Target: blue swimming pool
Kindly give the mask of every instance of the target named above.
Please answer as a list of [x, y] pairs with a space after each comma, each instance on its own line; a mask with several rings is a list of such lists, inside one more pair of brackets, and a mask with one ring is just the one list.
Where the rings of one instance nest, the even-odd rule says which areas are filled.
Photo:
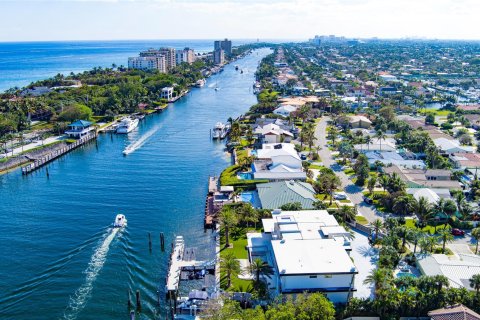
[[260, 201], [258, 195], [256, 191], [245, 191], [247, 192], [243, 192], [240, 194], [240, 198], [242, 202], [247, 202], [251, 204], [254, 208], [260, 208], [261, 206]]
[[409, 272], [398, 272], [396, 276], [397, 278], [408, 277], [416, 278], [418, 277], [414, 274]]
[[240, 173], [237, 175], [239, 179], [248, 180], [254, 179], [253, 178], [253, 174], [251, 173]]

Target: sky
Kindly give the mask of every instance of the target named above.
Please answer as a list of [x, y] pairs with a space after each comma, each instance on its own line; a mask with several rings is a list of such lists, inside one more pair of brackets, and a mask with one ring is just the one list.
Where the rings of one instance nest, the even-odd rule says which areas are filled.
[[480, 0], [4, 0], [0, 0], [0, 41], [96, 40], [147, 39], [213, 39], [226, 37], [236, 39], [282, 39], [305, 40], [314, 36], [331, 34], [356, 38], [401, 38], [410, 37], [444, 39], [471, 39], [480, 40], [480, 26], [478, 19]]

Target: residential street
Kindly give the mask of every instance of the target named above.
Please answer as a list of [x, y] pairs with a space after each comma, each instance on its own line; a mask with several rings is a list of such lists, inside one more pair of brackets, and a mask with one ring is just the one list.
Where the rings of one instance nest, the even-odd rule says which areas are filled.
[[358, 212], [366, 218], [370, 222], [371, 222], [378, 218], [383, 219], [381, 215], [377, 214], [374, 207], [366, 204], [363, 200], [362, 188], [355, 185], [341, 169], [341, 168], [332, 157], [332, 153], [328, 148], [326, 134], [327, 122], [329, 118], [324, 116], [318, 124], [315, 131], [316, 145], [321, 147], [319, 154], [324, 166], [328, 167], [335, 171], [341, 182], [342, 187], [353, 204], [357, 204]]

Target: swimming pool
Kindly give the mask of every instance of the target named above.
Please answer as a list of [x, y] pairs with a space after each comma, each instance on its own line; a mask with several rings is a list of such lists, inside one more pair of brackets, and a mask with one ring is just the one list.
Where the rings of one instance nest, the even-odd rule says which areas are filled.
[[260, 201], [256, 192], [257, 191], [248, 191], [240, 193], [240, 197], [241, 201], [244, 202], [250, 203], [254, 208], [260, 208]]
[[397, 278], [408, 277], [416, 278], [418, 277], [414, 274], [409, 272], [398, 272], [396, 275]]
[[239, 179], [248, 180], [249, 180], [253, 179], [253, 175], [254, 174], [246, 172], [248, 173], [240, 173], [237, 175]]

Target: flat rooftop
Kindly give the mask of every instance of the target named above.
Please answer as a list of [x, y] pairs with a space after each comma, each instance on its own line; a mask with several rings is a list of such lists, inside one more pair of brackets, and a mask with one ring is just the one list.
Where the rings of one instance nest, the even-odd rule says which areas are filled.
[[327, 274], [344, 274], [357, 273], [355, 266], [343, 247], [333, 239], [313, 240], [304, 240], [300, 241], [299, 240], [272, 240], [271, 243], [278, 270], [280, 275]]

